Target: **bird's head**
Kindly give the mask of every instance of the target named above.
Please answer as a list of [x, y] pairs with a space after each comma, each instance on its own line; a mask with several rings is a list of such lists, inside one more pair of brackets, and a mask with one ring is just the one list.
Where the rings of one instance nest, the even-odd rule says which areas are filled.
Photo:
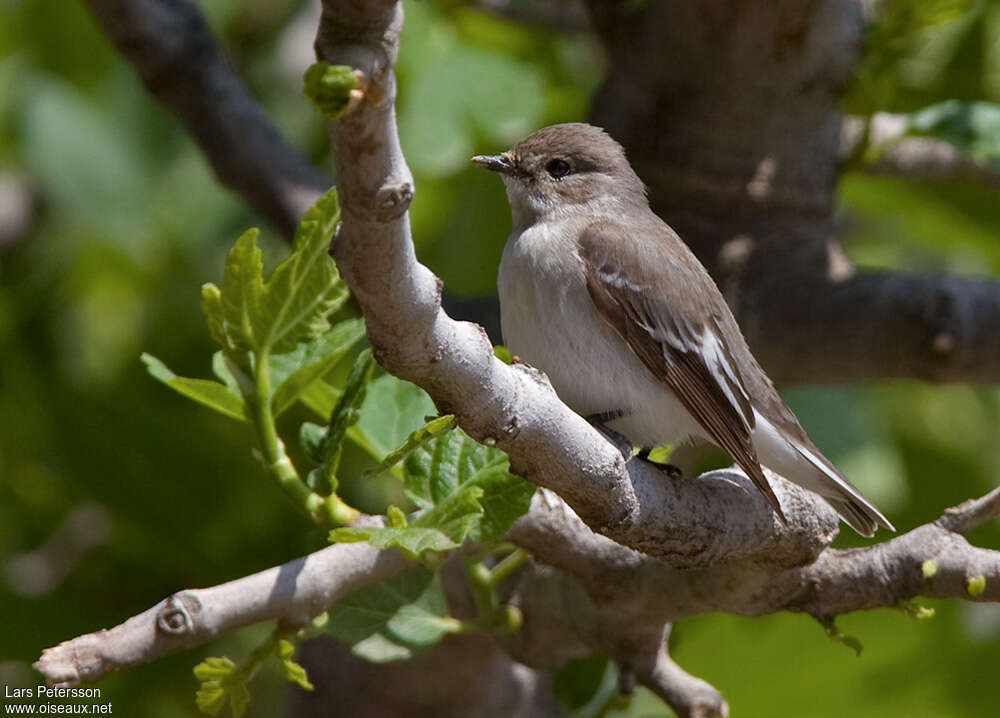
[[515, 228], [525, 228], [538, 221], [557, 219], [580, 212], [601, 213], [615, 212], [635, 203], [646, 204], [645, 188], [631, 167], [621, 146], [602, 129], [583, 123], [566, 123], [544, 128], [534, 133], [507, 151], [498, 155], [473, 157], [472, 162], [478, 166], [498, 172], [504, 181], [512, 211]]

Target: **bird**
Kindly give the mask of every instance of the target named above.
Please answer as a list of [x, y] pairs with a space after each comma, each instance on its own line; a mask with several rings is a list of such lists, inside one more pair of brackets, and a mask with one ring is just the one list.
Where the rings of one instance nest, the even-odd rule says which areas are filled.
[[503, 338], [512, 354], [546, 374], [557, 395], [569, 407], [608, 432], [641, 448], [677, 444], [700, 438], [722, 448], [749, 477], [778, 517], [788, 523], [762, 466], [823, 497], [850, 527], [869, 538], [881, 527], [894, 531], [892, 524], [814, 445], [750, 350], [730, 308], [708, 272], [672, 228], [650, 209], [644, 184], [632, 168], [621, 145], [602, 129], [585, 123], [565, 123], [542, 128], [501, 154], [473, 156], [472, 163], [501, 175], [511, 210], [512, 229], [502, 254], [497, 281]]

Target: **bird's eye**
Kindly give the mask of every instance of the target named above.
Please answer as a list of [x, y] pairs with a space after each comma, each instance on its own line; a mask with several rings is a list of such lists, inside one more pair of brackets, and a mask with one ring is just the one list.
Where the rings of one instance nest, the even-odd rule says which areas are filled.
[[569, 163], [562, 159], [551, 159], [546, 166], [546, 170], [550, 176], [556, 179], [562, 178], [571, 172], [571, 168]]

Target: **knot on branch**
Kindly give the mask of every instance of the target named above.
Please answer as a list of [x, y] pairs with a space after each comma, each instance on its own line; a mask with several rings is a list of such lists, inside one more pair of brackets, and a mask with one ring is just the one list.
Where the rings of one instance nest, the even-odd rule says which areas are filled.
[[167, 598], [164, 607], [159, 611], [156, 617], [156, 627], [161, 632], [173, 636], [179, 636], [192, 632], [194, 624], [191, 614], [201, 612], [201, 604], [198, 599], [186, 593], [181, 593]]
[[377, 219], [384, 222], [396, 220], [407, 211], [413, 199], [414, 191], [412, 182], [404, 181], [397, 184], [385, 185], [376, 192], [375, 202]]

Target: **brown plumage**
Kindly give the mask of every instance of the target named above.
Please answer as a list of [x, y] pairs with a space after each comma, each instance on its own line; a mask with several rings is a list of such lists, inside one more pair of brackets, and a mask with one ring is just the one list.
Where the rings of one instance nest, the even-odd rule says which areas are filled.
[[560, 397], [579, 413], [615, 415], [608, 425], [642, 446], [676, 443], [697, 435], [723, 448], [747, 474], [779, 517], [785, 517], [764, 473], [762, 464], [824, 497], [857, 532], [870, 536], [878, 526], [893, 527], [818, 451], [752, 355], [725, 300], [703, 267], [669, 226], [649, 209], [644, 188], [618, 144], [601, 129], [579, 123], [544, 128], [501, 155], [475, 158], [475, 163], [501, 173], [507, 188], [514, 228], [504, 252], [498, 281], [504, 335], [510, 350], [546, 373]]

